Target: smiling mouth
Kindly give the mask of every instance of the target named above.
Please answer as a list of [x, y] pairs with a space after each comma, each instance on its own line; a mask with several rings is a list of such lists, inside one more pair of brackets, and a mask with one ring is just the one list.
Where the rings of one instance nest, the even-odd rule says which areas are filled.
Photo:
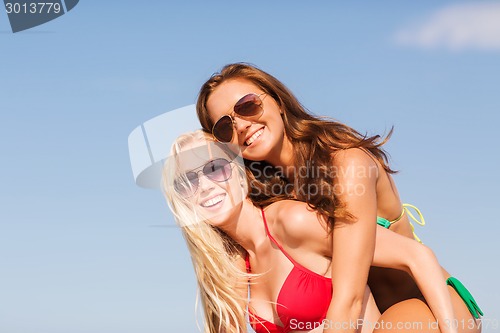
[[261, 129], [257, 131], [249, 138], [245, 141], [245, 145], [248, 146], [250, 145], [261, 136], [264, 130], [264, 128], [261, 128]]
[[214, 206], [218, 204], [223, 201], [226, 195], [224, 194], [220, 194], [218, 195], [200, 203], [201, 206], [205, 208], [209, 208]]

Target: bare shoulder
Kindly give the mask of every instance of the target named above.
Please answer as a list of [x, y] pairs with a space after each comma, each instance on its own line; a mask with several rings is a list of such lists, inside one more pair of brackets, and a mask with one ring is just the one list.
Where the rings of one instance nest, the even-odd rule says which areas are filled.
[[327, 224], [314, 209], [310, 208], [306, 203], [298, 201], [288, 200], [284, 200], [272, 204], [269, 208], [274, 218], [271, 228], [273, 233], [279, 238], [283, 240], [292, 247], [298, 246], [311, 241], [323, 240], [328, 237]]
[[369, 177], [378, 177], [378, 170], [379, 163], [372, 154], [364, 149], [358, 148], [351, 148], [335, 151], [332, 155], [332, 163], [336, 170], [339, 176], [348, 176], [346, 175]]

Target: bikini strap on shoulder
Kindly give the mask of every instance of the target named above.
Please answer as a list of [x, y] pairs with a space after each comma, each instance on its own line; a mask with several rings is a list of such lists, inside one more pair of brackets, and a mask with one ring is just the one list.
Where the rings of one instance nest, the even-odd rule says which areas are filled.
[[271, 234], [269, 230], [265, 215], [264, 210], [262, 207], [261, 210], [264, 224], [265, 226], [266, 232], [271, 241], [276, 245], [287, 258], [291, 261], [294, 266], [302, 266], [296, 262], [284, 249], [276, 240]]

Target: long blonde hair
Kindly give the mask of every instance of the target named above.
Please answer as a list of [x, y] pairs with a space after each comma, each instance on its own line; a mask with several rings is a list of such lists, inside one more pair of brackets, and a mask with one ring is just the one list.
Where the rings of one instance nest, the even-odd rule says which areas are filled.
[[[244, 260], [246, 252], [241, 246], [221, 230], [208, 224], [193, 212], [189, 202], [176, 191], [173, 184], [174, 180], [180, 177], [178, 165], [179, 161], [179, 154], [184, 150], [187, 144], [211, 141], [215, 141], [208, 135], [201, 130], [181, 135], [172, 146], [171, 157], [165, 164], [163, 171], [162, 185], [165, 196], [185, 239], [192, 261], [198, 284], [199, 292], [197, 301], [201, 301], [201, 305], [204, 313], [204, 333], [233, 332], [246, 332], [247, 298], [238, 293], [237, 288], [246, 288], [247, 282], [252, 275], [245, 272], [238, 267], [237, 262]], [[240, 175], [246, 181], [244, 168], [239, 168]]]

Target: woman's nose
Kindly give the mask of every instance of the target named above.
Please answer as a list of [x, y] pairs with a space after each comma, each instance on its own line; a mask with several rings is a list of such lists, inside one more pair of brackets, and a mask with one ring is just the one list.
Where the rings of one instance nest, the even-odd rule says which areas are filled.
[[248, 129], [252, 124], [252, 122], [238, 117], [235, 117], [234, 120], [234, 126], [236, 130], [237, 134], [242, 133]]
[[199, 187], [200, 193], [207, 192], [213, 190], [215, 186], [213, 182], [207, 176], [203, 174], [199, 174]]

